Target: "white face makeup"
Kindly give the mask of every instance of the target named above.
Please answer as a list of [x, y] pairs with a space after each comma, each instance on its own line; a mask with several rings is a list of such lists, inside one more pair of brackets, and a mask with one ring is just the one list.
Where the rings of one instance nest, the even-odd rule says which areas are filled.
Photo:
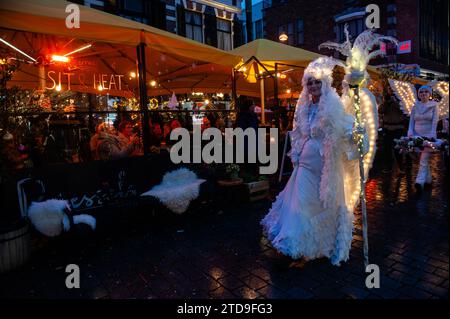
[[429, 91], [424, 89], [420, 89], [418, 93], [418, 96], [421, 102], [424, 103], [428, 101], [429, 101], [431, 95]]
[[307, 85], [308, 93], [312, 95], [312, 96], [319, 97], [321, 94], [322, 81], [311, 77], [307, 81]]

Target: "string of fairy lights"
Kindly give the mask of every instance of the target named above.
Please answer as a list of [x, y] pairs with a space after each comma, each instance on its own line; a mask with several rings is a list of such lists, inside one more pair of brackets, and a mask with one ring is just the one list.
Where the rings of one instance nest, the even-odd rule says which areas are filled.
[[[364, 134], [355, 134], [359, 155], [363, 162], [364, 168], [364, 181], [366, 178], [369, 170], [375, 153], [377, 134], [377, 120], [374, 116], [378, 116], [376, 112], [371, 111], [372, 107], [376, 106], [369, 95], [364, 89], [360, 89], [358, 93], [354, 95], [355, 120], [355, 124], [361, 123], [366, 129], [369, 141], [369, 149], [366, 155], [364, 155], [363, 145], [364, 139]], [[361, 186], [359, 183], [351, 197], [350, 204], [352, 207], [361, 197]]]
[[449, 84], [448, 82], [440, 81], [435, 86], [435, 88], [442, 98], [438, 105], [439, 110], [439, 114], [441, 118], [447, 117], [449, 112]]

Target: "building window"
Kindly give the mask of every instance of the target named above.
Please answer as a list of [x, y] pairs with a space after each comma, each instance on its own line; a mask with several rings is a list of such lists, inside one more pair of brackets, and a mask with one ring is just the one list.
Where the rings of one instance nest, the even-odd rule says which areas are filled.
[[391, 17], [388, 17], [387, 19], [387, 23], [390, 25], [394, 25], [398, 22], [397, 21], [395, 16]]
[[288, 43], [290, 45], [295, 45], [295, 38], [294, 27], [294, 23], [290, 22], [292, 23], [288, 23], [287, 27]]
[[256, 21], [255, 22], [255, 30], [254, 35], [255, 33], [255, 39], [262, 39], [263, 37], [263, 20], [261, 19]]
[[304, 44], [304, 21], [301, 19], [297, 19], [296, 26], [296, 43], [297, 45]]
[[397, 35], [397, 33], [395, 29], [388, 29], [387, 31], [387, 35], [389, 36], [396, 37]]
[[187, 38], [203, 43], [203, 31], [202, 14], [200, 13], [195, 12], [191, 11], [186, 11], [185, 13], [186, 35]]
[[227, 51], [232, 49], [231, 25], [231, 21], [222, 19], [217, 19], [217, 39], [218, 49], [222, 49]]
[[124, 9], [127, 10], [137, 12], [141, 12], [143, 11], [142, 0], [125, 0], [124, 3]]
[[447, 18], [448, 12], [448, 1], [444, 0], [430, 1], [420, 0], [419, 18], [420, 28], [419, 36], [420, 52], [421, 57], [443, 64], [448, 64], [448, 22]]
[[396, 5], [394, 4], [388, 4], [387, 7], [387, 12], [396, 12]]
[[348, 30], [351, 38], [354, 39], [360, 34], [364, 31], [365, 27], [364, 19], [362, 18], [356, 18], [358, 19], [349, 20], [342, 22], [339, 23], [337, 28], [338, 34], [337, 33], [338, 42], [344, 42], [346, 39], [344, 29], [346, 23], [348, 26]]

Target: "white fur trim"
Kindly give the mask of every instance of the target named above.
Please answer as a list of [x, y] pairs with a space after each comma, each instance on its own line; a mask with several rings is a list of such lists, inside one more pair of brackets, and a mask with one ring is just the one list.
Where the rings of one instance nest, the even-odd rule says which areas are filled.
[[47, 236], [51, 237], [58, 236], [62, 232], [63, 228], [63, 220], [65, 215], [64, 210], [67, 204], [66, 200], [51, 199], [43, 202], [32, 202], [28, 211], [28, 216], [31, 222], [38, 231]]
[[95, 230], [96, 226], [96, 220], [93, 216], [86, 214], [82, 214], [78, 215], [74, 215], [73, 218], [74, 224], [75, 224], [83, 223], [88, 225], [93, 229], [91, 230]]

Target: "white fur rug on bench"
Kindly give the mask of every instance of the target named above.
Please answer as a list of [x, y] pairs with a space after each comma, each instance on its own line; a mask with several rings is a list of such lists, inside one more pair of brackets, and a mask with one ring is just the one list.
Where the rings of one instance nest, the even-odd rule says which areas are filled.
[[152, 196], [157, 198], [170, 210], [178, 214], [182, 214], [188, 209], [190, 202], [199, 196], [200, 185], [206, 180], [197, 178], [197, 175], [193, 172], [186, 168], [182, 168], [166, 173], [163, 178], [162, 183], [154, 187], [150, 190], [140, 195], [143, 196]]

